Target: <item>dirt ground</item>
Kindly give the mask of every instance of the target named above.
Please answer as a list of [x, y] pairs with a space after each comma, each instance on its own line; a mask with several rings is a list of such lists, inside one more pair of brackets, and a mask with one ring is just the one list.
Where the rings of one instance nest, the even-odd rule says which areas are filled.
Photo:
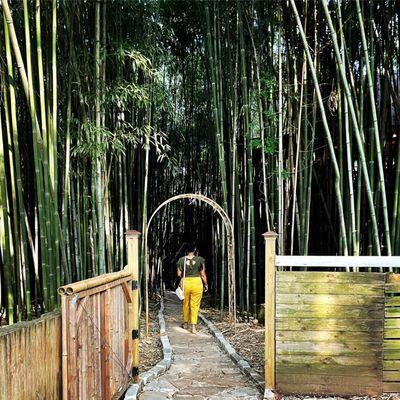
[[149, 304], [149, 311], [150, 334], [146, 338], [145, 315], [144, 309], [141, 315], [140, 322], [140, 339], [139, 343], [140, 359], [140, 367], [139, 369], [140, 373], [148, 370], [158, 363], [163, 358], [162, 347], [160, 339], [158, 319], [157, 312], [158, 314], [158, 305], [152, 300]]
[[222, 333], [226, 339], [230, 342], [237, 352], [241, 356], [259, 373], [263, 375], [264, 365], [264, 327], [253, 321], [247, 322], [236, 322], [236, 332], [229, 323], [229, 319], [226, 311], [221, 322], [221, 315], [219, 310], [214, 308], [206, 308], [201, 310], [201, 311], [205, 317], [213, 322]]

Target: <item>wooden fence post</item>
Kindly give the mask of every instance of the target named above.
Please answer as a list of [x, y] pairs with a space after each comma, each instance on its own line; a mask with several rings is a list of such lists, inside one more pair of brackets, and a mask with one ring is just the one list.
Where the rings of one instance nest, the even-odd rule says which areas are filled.
[[126, 231], [127, 258], [128, 260], [128, 269], [131, 274], [132, 280], [132, 311], [130, 317], [132, 332], [132, 375], [135, 382], [139, 382], [139, 290], [138, 286], [139, 268], [139, 242], [140, 232], [133, 230]]
[[265, 241], [265, 355], [265, 393], [264, 398], [274, 398], [273, 390], [275, 389], [275, 317], [276, 281], [276, 269], [275, 265], [276, 245], [276, 239], [278, 235], [274, 232], [267, 232], [263, 234]]

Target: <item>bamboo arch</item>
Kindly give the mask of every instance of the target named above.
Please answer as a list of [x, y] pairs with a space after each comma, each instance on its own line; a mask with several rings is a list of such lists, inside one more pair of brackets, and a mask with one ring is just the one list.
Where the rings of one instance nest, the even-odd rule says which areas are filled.
[[149, 320], [148, 322], [149, 313], [148, 296], [149, 290], [148, 286], [149, 282], [149, 271], [148, 248], [148, 234], [152, 220], [160, 210], [171, 202], [183, 199], [198, 200], [211, 206], [220, 216], [224, 224], [227, 233], [226, 238], [227, 242], [228, 256], [228, 307], [229, 316], [232, 323], [235, 323], [236, 319], [236, 296], [235, 273], [235, 262], [234, 258], [235, 254], [234, 241], [234, 232], [232, 223], [228, 215], [222, 207], [215, 201], [203, 195], [187, 193], [174, 196], [168, 199], [158, 206], [149, 219], [146, 226], [144, 234], [145, 266], [145, 296], [146, 318], [146, 329], [147, 335], [149, 330]]

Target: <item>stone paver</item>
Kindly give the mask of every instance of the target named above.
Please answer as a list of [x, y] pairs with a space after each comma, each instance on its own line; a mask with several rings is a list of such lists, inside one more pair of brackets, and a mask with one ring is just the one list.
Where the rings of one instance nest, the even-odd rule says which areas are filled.
[[145, 385], [139, 397], [140, 400], [162, 400], [166, 399], [195, 400], [239, 399], [256, 400], [263, 398], [252, 382], [247, 379], [232, 362], [226, 354], [222, 352], [208, 332], [205, 326], [201, 324], [198, 327], [199, 333], [194, 335], [180, 327], [182, 317], [181, 304], [174, 294], [170, 293], [165, 296], [165, 311], [166, 330], [172, 347], [173, 359], [171, 367], [164, 375]]

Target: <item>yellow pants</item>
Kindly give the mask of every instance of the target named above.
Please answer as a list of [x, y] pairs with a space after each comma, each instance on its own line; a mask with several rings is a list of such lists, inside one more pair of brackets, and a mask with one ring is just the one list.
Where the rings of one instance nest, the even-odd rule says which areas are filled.
[[200, 305], [203, 293], [203, 288], [202, 281], [200, 277], [185, 277], [184, 282], [184, 289], [183, 312], [183, 318], [185, 323], [197, 324]]

